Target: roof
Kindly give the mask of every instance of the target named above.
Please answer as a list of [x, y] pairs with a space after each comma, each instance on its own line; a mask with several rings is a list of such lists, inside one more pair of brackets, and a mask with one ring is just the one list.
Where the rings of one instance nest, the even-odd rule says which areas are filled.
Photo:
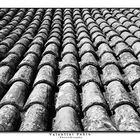
[[125, 9], [101, 8], [86, 8], [68, 9], [62, 8], [55, 9], [39, 8], [41, 9], [27, 8], [18, 9], [12, 8], [7, 9], [3, 8], [0, 11], [0, 131], [88, 131], [140, 131], [140, 10], [129, 8]]

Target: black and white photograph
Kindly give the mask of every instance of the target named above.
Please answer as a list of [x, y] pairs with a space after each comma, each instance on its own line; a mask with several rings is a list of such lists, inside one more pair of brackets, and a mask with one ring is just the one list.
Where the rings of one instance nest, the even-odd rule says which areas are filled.
[[0, 134], [7, 133], [13, 133], [17, 135], [20, 133], [28, 135], [41, 133], [49, 135], [49, 138], [57, 137], [57, 139], [87, 139], [92, 136], [93, 139], [95, 134], [108, 133], [114, 137], [118, 133], [140, 133], [140, 7], [121, 7], [112, 7], [92, 6], [84, 7], [79, 3], [79, 7], [67, 6], [52, 6], [50, 7], [46, 5], [42, 6], [16, 6], [6, 7], [0, 6]]

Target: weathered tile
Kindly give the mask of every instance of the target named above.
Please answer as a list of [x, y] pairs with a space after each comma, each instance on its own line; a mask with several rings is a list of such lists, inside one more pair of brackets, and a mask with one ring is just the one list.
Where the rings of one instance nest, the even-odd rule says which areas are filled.
[[79, 66], [76, 58], [73, 54], [69, 53], [71, 54], [66, 54], [63, 58], [61, 62], [59, 62], [59, 68], [62, 69], [68, 66], [74, 67], [74, 68], [78, 70]]
[[82, 122], [83, 126], [85, 131], [115, 131], [117, 130], [111, 121], [111, 120], [108, 115], [106, 111], [103, 107], [99, 105], [95, 105], [95, 106], [90, 107], [86, 112], [85, 116]]
[[82, 131], [80, 124], [80, 123], [77, 113], [73, 108], [69, 107], [64, 107], [62, 108], [57, 112], [55, 117], [53, 121], [53, 130], [51, 131]]
[[54, 69], [50, 66], [49, 65], [45, 65], [41, 67], [38, 72], [34, 81], [33, 87], [38, 84], [41, 83], [46, 83], [52, 86], [56, 85], [55, 84], [55, 73]]
[[132, 64], [128, 66], [123, 70], [125, 74], [126, 82], [127, 82], [133, 87], [134, 84], [138, 81], [139, 81], [140, 77], [140, 66], [133, 64]]
[[61, 86], [60, 85], [59, 91], [56, 95], [56, 103], [55, 108], [57, 112], [59, 110], [63, 107], [68, 107], [66, 106], [74, 108], [76, 111], [80, 112], [80, 106], [78, 92], [76, 88], [72, 83], [68, 82], [66, 83]]
[[29, 93], [28, 92], [28, 88], [27, 86], [24, 82], [18, 81], [14, 83], [13, 84], [9, 89], [2, 99], [1, 98], [0, 105], [1, 106], [2, 106], [10, 104], [16, 107], [20, 110], [22, 110], [22, 109], [27, 98]]
[[103, 69], [102, 72], [103, 70], [102, 81], [105, 85], [106, 85], [115, 80], [122, 81], [124, 80], [117, 66], [113, 64], [108, 64], [110, 65], [106, 65]]
[[23, 65], [25, 66], [20, 67], [19, 69], [11, 79], [10, 78], [9, 84], [11, 84], [17, 81], [22, 81], [28, 85], [30, 85], [33, 79], [33, 71], [31, 67], [29, 66]]
[[51, 66], [52, 68], [57, 69], [57, 63], [56, 56], [52, 54], [47, 53], [49, 54], [44, 55], [41, 60], [38, 66], [38, 70], [39, 69], [44, 66], [47, 65]]
[[0, 109], [0, 131], [12, 131], [12, 132], [16, 130], [17, 132], [17, 126], [19, 125], [20, 117], [20, 113], [16, 108], [15, 106], [10, 105], [6, 105], [1, 108]]
[[41, 104], [45, 107], [50, 107], [50, 106], [52, 99], [53, 95], [52, 91], [52, 87], [49, 85], [45, 83], [41, 83], [39, 84], [38, 84], [34, 87], [29, 96], [24, 106], [24, 108], [25, 110], [29, 108], [31, 105], [36, 104], [36, 103]]
[[127, 105], [121, 105], [123, 106], [118, 106], [120, 107], [116, 108], [115, 113], [112, 118], [113, 118], [113, 122], [114, 122], [116, 126], [119, 131], [140, 131], [140, 119], [137, 113], [131, 106]]
[[82, 109], [84, 113], [92, 106], [96, 105], [100, 105], [106, 108], [107, 110], [107, 105], [104, 97], [99, 87], [96, 83], [92, 82], [89, 82], [85, 84], [82, 88], [81, 98], [82, 104]]
[[112, 110], [113, 112], [116, 107], [121, 105], [122, 104], [131, 104], [133, 105], [132, 101], [129, 95], [129, 94], [124, 87], [119, 81], [112, 81], [112, 82], [108, 84], [106, 88], [106, 92], [104, 94], [105, 98], [108, 103], [111, 110]]
[[91, 81], [95, 82], [100, 85], [101, 83], [98, 71], [96, 67], [91, 65], [87, 65], [89, 66], [84, 67], [84, 69], [82, 69], [80, 79], [80, 85], [82, 86], [89, 82], [93, 82]]
[[45, 110], [45, 107], [39, 104], [35, 104], [31, 106], [25, 111], [24, 115], [23, 113], [22, 122], [20, 126], [19, 131], [46, 131], [48, 126], [47, 127], [48, 121], [48, 112], [46, 108]]
[[71, 82], [75, 85], [77, 86], [78, 84], [78, 77], [77, 70], [74, 68], [70, 66], [68, 66], [66, 67], [60, 71], [60, 75], [58, 77], [58, 83], [57, 81], [58, 86], [60, 86], [65, 83], [67, 82]]

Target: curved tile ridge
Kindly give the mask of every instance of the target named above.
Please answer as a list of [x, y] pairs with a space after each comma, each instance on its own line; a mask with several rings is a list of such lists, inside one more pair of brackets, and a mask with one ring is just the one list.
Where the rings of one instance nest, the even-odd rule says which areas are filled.
[[2, 8], [0, 11], [0, 131], [22, 131], [26, 132], [51, 131], [55, 132], [64, 131], [140, 131], [140, 43], [140, 10], [135, 8], [59, 8], [8, 8], [10, 9]]
[[85, 131], [115, 131], [117, 130], [113, 123], [113, 121], [112, 123], [105, 109], [103, 109], [105, 108], [99, 105], [93, 105], [95, 106], [91, 106], [85, 113], [85, 116], [82, 122], [83, 122], [83, 126]]
[[0, 30], [0, 36], [1, 42], [9, 33], [10, 35], [10, 31], [11, 33], [14, 29], [21, 21], [24, 17], [27, 12], [27, 10], [25, 9], [21, 10], [18, 11], [18, 12], [11, 21], [12, 22], [10, 22]]
[[46, 131], [47, 125], [48, 113], [49, 113], [47, 109], [43, 106], [40, 104], [34, 104], [28, 108], [24, 113], [21, 125], [20, 126], [19, 131], [29, 132], [30, 131]]
[[81, 131], [81, 127], [79, 121], [78, 121], [79, 119], [75, 110], [72, 108], [68, 106], [61, 108], [57, 113], [53, 121], [53, 131], [60, 131], [58, 132], [63, 131]]
[[[1, 68], [5, 68], [6, 67], [8, 68], [8, 66], [10, 71], [8, 72], [9, 74], [5, 78], [3, 77], [5, 79], [5, 78], [8, 78], [7, 80], [9, 81], [10, 79], [9, 79], [11, 77], [12, 78], [13, 75], [15, 74], [13, 72], [15, 69], [18, 63], [20, 58], [21, 58], [22, 54], [25, 52], [25, 49], [24, 46], [23, 47], [22, 46], [20, 47], [21, 49], [18, 48], [19, 46], [18, 45], [17, 46], [16, 45], [10, 50], [9, 55], [7, 55], [7, 57], [4, 59], [2, 60], [0, 64], [1, 64]], [[13, 59], [12, 59], [13, 57], [10, 57], [10, 60], [7, 60], [8, 59], [8, 57], [10, 54], [15, 54], [16, 55], [16, 57], [14, 56], [14, 58], [16, 58], [16, 61], [12, 62]], [[4, 87], [4, 84], [2, 89], [5, 88], [6, 89], [6, 87]], [[2, 93], [2, 96], [5, 95]], [[13, 63], [13, 64], [10, 64], [10, 63]], [[8, 86], [8, 83], [7, 83], [7, 86]], [[9, 78], [7, 77], [10, 76]], [[18, 50], [18, 51], [15, 51]], [[26, 44], [27, 45], [27, 43]], [[15, 52], [17, 52], [15, 53]], [[22, 40], [22, 39], [21, 39]], [[17, 55], [16, 54], [17, 54]], [[19, 55], [18, 55], [19, 54]], [[2, 71], [1, 71], [2, 72]], [[6, 72], [6, 71], [5, 71]], [[10, 75], [9, 75], [10, 74]], [[3, 91], [3, 90], [2, 90]]]
[[11, 9], [8, 10], [10, 11], [7, 11], [1, 20], [0, 29], [1, 29], [7, 25], [14, 17], [15, 16], [19, 9], [15, 8], [11, 8]]
[[[30, 22], [32, 21], [32, 18], [33, 18], [35, 11], [34, 9], [31, 9], [27, 11], [27, 13], [26, 14], [25, 17], [21, 21], [14, 29], [10, 34], [12, 35], [15, 35], [16, 36], [16, 40], [15, 40], [12, 42], [14, 46], [15, 41], [17, 41], [16, 43], [16, 45], [17, 43], [21, 43], [21, 41], [19, 41], [19, 40], [21, 40], [21, 39], [19, 39], [20, 37], [23, 36], [22, 34], [23, 34], [23, 32], [25, 32], [25, 30], [27, 28], [27, 26], [29, 26]], [[0, 50], [2, 50], [0, 52], [1, 53], [1, 57], [4, 57], [6, 54], [13, 46], [12, 46], [9, 44], [10, 46], [8, 46], [8, 44], [7, 44], [8, 42], [7, 43], [6, 42], [0, 45]], [[19, 39], [18, 42], [17, 39]], [[25, 45], [25, 48], [27, 44]], [[30, 15], [30, 16], [29, 16]], [[24, 45], [24, 44], [23, 44]]]
[[[122, 41], [118, 43], [114, 46], [114, 48], [113, 49], [115, 53], [114, 54], [115, 56], [118, 55], [117, 60], [119, 62], [118, 65], [120, 70], [124, 72], [124, 75], [121, 71], [120, 75], [118, 72], [118, 74], [123, 77], [122, 78], [116, 77], [117, 78], [112, 81], [109, 82], [112, 82], [108, 84], [107, 87], [112, 83], [116, 84], [114, 83], [118, 78], [118, 82], [119, 81], [123, 84], [126, 89], [127, 87], [127, 90], [131, 90], [125, 85], [129, 83], [126, 80], [125, 76], [126, 72], [123, 71], [124, 68], [132, 64], [134, 64], [139, 65], [139, 64], [136, 58], [135, 57], [133, 52], [128, 48], [127, 44], [126, 44]], [[134, 107], [135, 110], [137, 106], [136, 104], [131, 97], [128, 97], [131, 96], [132, 96], [130, 91], [130, 94], [130, 96], [128, 92], [122, 92], [119, 97], [119, 96], [118, 94], [119, 99], [121, 96], [120, 104], [119, 102], [118, 105], [121, 104], [121, 99], [123, 104], [123, 98], [125, 99], [124, 97], [127, 96], [128, 100], [127, 102], [124, 102], [124, 104], [127, 103]], [[106, 25], [110, 31], [106, 34], [104, 31], [105, 28], [103, 28], [103, 31], [106, 35], [107, 36], [110, 34], [108, 33], [114, 30], [107, 24]], [[107, 16], [107, 15], [111, 17], [111, 15], [107, 10], [104, 10], [104, 11], [102, 10], [103, 15]], [[103, 80], [106, 77], [112, 76], [110, 75], [113, 74], [113, 72], [112, 72], [107, 76], [104, 75], [104, 74], [108, 72], [105, 69], [103, 73], [104, 76]], [[123, 93], [125, 93], [124, 96], [121, 95]], [[106, 11], [106, 13], [108, 12], [108, 14], [106, 14], [105, 15], [105, 11]], [[104, 22], [105, 23], [107, 23], [105, 19]], [[117, 99], [117, 97], [114, 97], [114, 99]], [[103, 18], [101, 14], [99, 15]], [[110, 96], [112, 93], [114, 92], [110, 93]], [[108, 36], [107, 39], [109, 39]], [[110, 66], [108, 65], [107, 65], [108, 67]], [[111, 70], [114, 68], [110, 69]], [[117, 80], [116, 83], [117, 85]], [[112, 100], [111, 103], [113, 102]], [[121, 60], [120, 58], [121, 56]], [[115, 72], [114, 73], [115, 75]], [[113, 84], [112, 85], [113, 87]]]
[[[85, 131], [115, 131], [116, 129], [111, 120], [109, 117], [108, 113], [109, 109], [107, 104], [102, 93], [102, 84], [100, 78], [100, 73], [98, 72], [97, 65], [96, 67], [89, 64], [83, 69], [81, 69], [81, 76], [80, 83], [84, 83], [83, 82], [85, 83], [81, 85], [82, 90], [81, 95], [82, 109], [84, 114], [84, 118], [82, 119], [82, 123]], [[89, 30], [90, 27], [91, 29], [91, 25], [93, 25], [92, 29], [94, 29], [95, 25], [94, 22], [91, 17], [88, 10], [86, 9], [82, 9], [81, 12], [84, 19], [83, 21]], [[95, 43], [95, 45], [94, 46], [98, 48], [98, 44], [100, 47], [100, 43]], [[90, 35], [94, 35], [95, 32], [90, 32]], [[81, 60], [83, 60], [82, 57]], [[93, 59], [92, 62], [94, 62]], [[94, 24], [91, 24], [92, 23]]]
[[[122, 42], [118, 43], [114, 46], [114, 47], [116, 51], [115, 52], [116, 54], [119, 49], [121, 52], [119, 55], [118, 59], [120, 62], [120, 64], [122, 68], [122, 70], [124, 73], [125, 79], [124, 77], [125, 82], [129, 84], [131, 87], [128, 88], [128, 90], [127, 94], [122, 95], [120, 96], [122, 99], [122, 105], [120, 101], [120, 104], [118, 103], [119, 106], [115, 106], [117, 107], [116, 109], [120, 107], [121, 106], [123, 106], [123, 101], [124, 99], [124, 105], [127, 104], [131, 106], [129, 107], [133, 107], [133, 111], [137, 114], [137, 110], [136, 110], [138, 107], [139, 106], [137, 100], [138, 102], [138, 98], [137, 94], [138, 95], [135, 89], [134, 93], [131, 89], [139, 80], [138, 72], [139, 66], [138, 60], [136, 58], [133, 52], [132, 51], [121, 51], [121, 49], [118, 48], [122, 48], [122, 50], [123, 50], [124, 43], [120, 43]], [[125, 131], [131, 131], [131, 126], [129, 127], [127, 127]], [[125, 31], [121, 33], [121, 34], [125, 33]], [[134, 67], [132, 71], [131, 68], [133, 67]], [[133, 76], [131, 72], [133, 71]], [[114, 99], [117, 99], [115, 96]], [[122, 121], [120, 124], [120, 126], [122, 122], [123, 125], [123, 123]], [[125, 101], [126, 99], [129, 101]], [[125, 43], [129, 44], [128, 42]], [[120, 91], [123, 93], [122, 91], [124, 90]], [[118, 94], [117, 92], [116, 96]], [[120, 85], [119, 88], [121, 87]], [[135, 124], [134, 127], [135, 129]], [[137, 125], [136, 128], [137, 130]], [[124, 37], [123, 35], [122, 37]], [[127, 38], [129, 38], [128, 36]], [[125, 91], [124, 93], [126, 93]], [[123, 131], [122, 129], [121, 131]], [[113, 87], [113, 84], [112, 85]], [[132, 126], [133, 128], [133, 125]]]
[[115, 113], [112, 117], [112, 119], [114, 122], [116, 126], [119, 131], [140, 131], [140, 119], [137, 113], [131, 106], [127, 105], [123, 104], [125, 105], [122, 105], [115, 109]]
[[[111, 93], [106, 92], [105, 91], [104, 96], [107, 101], [109, 105], [110, 108], [111, 106], [114, 107], [113, 111], [115, 108], [116, 107], [117, 107], [123, 104], [125, 105], [126, 104], [130, 105], [136, 109], [135, 104], [128, 94], [127, 92], [122, 92], [124, 91], [120, 90], [121, 91], [120, 93], [122, 94], [118, 95], [118, 91], [117, 89], [116, 89], [117, 93], [116, 91], [117, 94], [111, 95], [112, 94], [116, 92], [110, 92], [110, 89], [109, 92]], [[101, 19], [103, 18], [100, 13], [99, 11], [98, 14], [95, 14], [99, 16], [98, 17], [96, 21], [98, 25], [100, 25], [100, 27], [107, 36], [109, 35], [112, 35], [108, 33], [111, 33], [111, 29], [107, 24], [101, 24], [102, 23], [106, 23], [106, 21]], [[112, 86], [114, 86], [116, 82], [117, 84], [117, 82], [120, 83], [117, 81], [111, 81], [107, 83], [107, 90], [108, 92], [108, 88], [112, 83]], [[110, 66], [109, 62], [103, 69], [103, 77], [104, 75], [107, 71], [108, 70], [104, 70], [105, 67]], [[109, 75], [114, 73], [115, 75], [115, 72], [109, 72], [111, 73], [107, 76], [106, 77], [106, 78], [104, 76], [104, 81], [107, 78], [109, 78], [111, 75]], [[110, 60], [109, 58], [105, 60], [105, 59], [104, 57], [103, 62], [104, 60], [106, 64], [109, 59], [110, 61], [111, 60], [112, 63], [111, 57]], [[117, 78], [113, 79], [116, 80], [118, 79], [119, 81], [125, 79], [123, 78], [124, 77], [115, 79]], [[102, 57], [103, 59], [104, 54], [106, 54], [109, 52], [103, 54], [100, 58], [102, 63]], [[114, 66], [109, 70], [114, 70], [112, 69], [116, 66]], [[116, 85], [115, 87], [115, 88], [111, 88], [112, 90], [116, 88]], [[111, 96], [110, 99], [107, 97]], [[109, 30], [107, 31], [107, 33], [105, 29]], [[105, 25], [105, 27], [104, 26], [101, 26], [101, 25]], [[113, 35], [112, 33], [113, 37], [116, 33]], [[122, 75], [120, 72], [120, 76]], [[118, 86], [119, 88], [122, 86]], [[111, 36], [108, 38], [110, 39]], [[112, 75], [113, 77], [111, 79], [115, 76]], [[108, 15], [107, 12], [106, 15]], [[125, 84], [124, 81], [123, 84]], [[105, 28], [108, 27], [110, 28]], [[119, 62], [118, 65], [119, 67]], [[117, 72], [116, 74], [118, 75]], [[113, 99], [112, 101], [110, 100]], [[113, 104], [114, 102], [114, 106]], [[109, 20], [109, 17], [108, 18]], [[99, 20], [100, 19], [102, 20]], [[108, 43], [108, 40], [107, 41]], [[115, 61], [114, 62], [115, 64]]]
[[[113, 18], [116, 22], [113, 24], [108, 23], [114, 28], [115, 26], [115, 29], [120, 35], [124, 40], [124, 42], [130, 46], [134, 52], [135, 55], [137, 56], [139, 52], [139, 46], [138, 48], [139, 44], [139, 38], [135, 37], [135, 35], [130, 32], [126, 27], [122, 25], [114, 18]], [[110, 13], [109, 15], [111, 15]]]
[[[138, 68], [139, 70], [139, 63], [133, 52], [125, 49], [126, 48], [128, 48], [127, 44], [123, 43], [125, 42], [121, 42], [119, 43], [118, 43], [114, 46], [115, 54], [118, 55], [118, 59], [120, 63], [120, 67], [121, 66], [124, 73], [124, 79], [126, 83], [130, 85], [129, 90], [131, 90], [130, 95], [129, 95], [131, 99], [131, 106], [135, 107], [133, 108], [135, 109], [139, 106], [137, 102], [138, 98], [137, 93], [139, 92], [134, 92], [133, 94], [133, 90], [130, 89], [139, 81]], [[119, 52], [119, 56], [118, 54]]]
[[[18, 67], [18, 69], [14, 76], [12, 78], [9, 82], [11, 85], [10, 89], [8, 91], [2, 99], [0, 103], [1, 105], [1, 107], [6, 105], [9, 104], [14, 106], [21, 111], [23, 111], [23, 107], [27, 98], [29, 94], [30, 87], [32, 83], [34, 77], [33, 75], [34, 71], [32, 71], [36, 69], [37, 68], [33, 67], [34, 65], [31, 65], [31, 67], [28, 63], [31, 58], [29, 57], [30, 58], [26, 57], [30, 55], [33, 53], [29, 53], [21, 62]], [[38, 9], [33, 21], [36, 20], [36, 19], [38, 15], [38, 18], [41, 18], [42, 17], [42, 12], [45, 10], [41, 9]], [[34, 35], [35, 36], [34, 40], [31, 42], [30, 46], [32, 46], [32, 44], [35, 44], [35, 40], [39, 32], [38, 32], [36, 36], [35, 37], [36, 32]], [[35, 63], [36, 66], [37, 65], [37, 61], [35, 59], [30, 62]], [[38, 26], [40, 26], [41, 20], [40, 21], [37, 25]], [[12, 129], [9, 131], [13, 131], [15, 129]], [[32, 21], [30, 25], [32, 25], [33, 22]], [[29, 32], [27, 32], [25, 33], [29, 34]], [[22, 35], [24, 36], [27, 34]], [[36, 58], [37, 60], [37, 57]], [[25, 63], [22, 63], [23, 62]]]
[[0, 11], [0, 18], [1, 20], [4, 16], [9, 10], [8, 8], [1, 8]]
[[16, 107], [12, 105], [7, 105], [3, 106], [0, 110], [0, 131], [5, 131], [3, 132], [12, 131], [17, 131], [18, 127], [19, 127], [20, 117], [20, 113]]
[[[42, 54], [42, 58], [39, 63], [38, 67], [38, 71], [36, 75], [36, 77], [32, 86], [33, 86], [33, 88], [24, 106], [24, 114], [23, 121], [21, 124], [19, 131], [48, 131], [52, 115], [51, 117], [50, 109], [52, 112], [52, 106], [53, 96], [55, 85], [55, 77], [56, 73], [55, 68], [57, 68], [57, 61], [55, 58], [52, 62], [52, 60], [54, 57], [54, 55], [47, 53], [49, 54], [43, 55]], [[50, 40], [54, 37], [56, 37], [55, 34], [52, 38], [53, 29], [55, 29], [54, 30], [58, 27], [54, 27], [54, 28], [48, 32], [49, 27], [50, 24], [55, 26], [58, 23], [55, 23], [57, 19], [58, 21], [60, 20], [56, 18], [58, 13], [60, 13], [61, 15], [62, 11], [58, 12], [57, 9], [54, 12], [52, 21], [48, 22], [48, 15], [51, 15], [51, 9], [48, 9], [44, 17], [42, 26], [40, 28], [41, 31], [43, 28], [47, 31], [46, 34], [48, 34], [47, 38], [44, 37], [44, 42], [43, 49], [47, 50], [44, 48], [44, 44], [47, 49], [48, 45], [46, 42], [49, 42], [49, 44], [54, 44], [48, 41]], [[48, 28], [45, 28], [43, 27], [44, 25], [48, 26]], [[36, 116], [32, 117], [30, 114], [31, 113]], [[38, 33], [43, 33], [42, 31]], [[38, 125], [34, 125], [34, 123], [36, 124]], [[61, 23], [60, 26], [61, 28]]]
[[[74, 32], [75, 32], [75, 29], [73, 25], [73, 21], [72, 17], [73, 17], [72, 13], [72, 9], [65, 9], [63, 12], [63, 22], [64, 20], [63, 28], [64, 26], [63, 35], [62, 46], [62, 50], [63, 56], [61, 53], [61, 62], [59, 63], [60, 73], [59, 77], [58, 78], [58, 93], [56, 93], [56, 99], [55, 104], [56, 114], [54, 119], [53, 120], [53, 131], [80, 131], [82, 130], [80, 120], [80, 113], [81, 113], [79, 100], [78, 89], [78, 76], [79, 66], [75, 54], [77, 54], [77, 50], [76, 39]], [[64, 55], [63, 51], [64, 52], [68, 46], [72, 46], [73, 48]]]

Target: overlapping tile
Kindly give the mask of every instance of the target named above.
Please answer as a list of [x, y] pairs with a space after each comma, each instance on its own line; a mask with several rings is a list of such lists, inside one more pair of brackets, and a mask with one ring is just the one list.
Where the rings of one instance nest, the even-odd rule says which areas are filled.
[[76, 131], [140, 131], [140, 46], [140, 10], [131, 8], [124, 9], [102, 8], [61, 8], [57, 9], [37, 8], [23, 8], [19, 9], [13, 8], [1, 8], [0, 11], [0, 131]]

